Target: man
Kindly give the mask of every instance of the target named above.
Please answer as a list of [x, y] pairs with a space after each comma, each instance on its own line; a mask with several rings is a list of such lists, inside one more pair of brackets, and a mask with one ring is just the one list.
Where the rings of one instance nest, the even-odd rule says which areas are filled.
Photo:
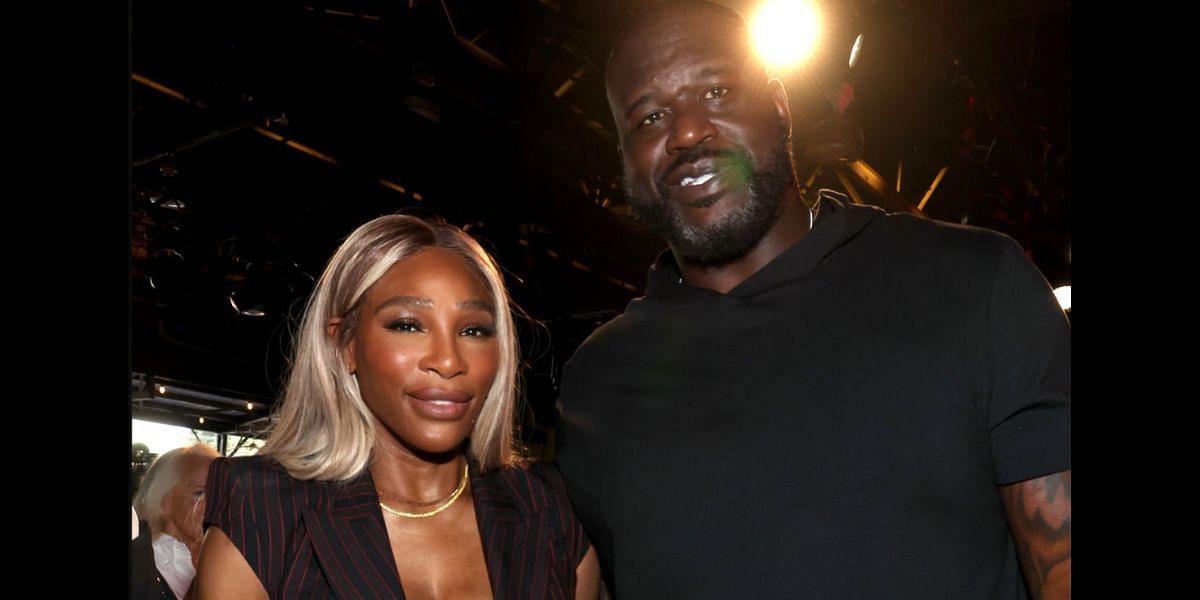
[[727, 8], [708, 3], [672, 2], [651, 7], [623, 34], [612, 53], [606, 77], [631, 203], [646, 225], [666, 238], [670, 247], [650, 269], [646, 295], [587, 339], [566, 367], [561, 391], [562, 437], [559, 461], [583, 522], [599, 554], [608, 589], [618, 598], [1067, 598], [1070, 590], [1070, 331], [1045, 281], [1010, 237], [823, 198], [811, 212], [793, 175], [787, 95], [752, 54], [744, 22]]

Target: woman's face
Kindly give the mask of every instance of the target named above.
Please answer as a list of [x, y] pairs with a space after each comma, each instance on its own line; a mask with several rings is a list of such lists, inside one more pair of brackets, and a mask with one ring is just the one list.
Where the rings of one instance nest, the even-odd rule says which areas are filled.
[[496, 336], [496, 309], [482, 281], [463, 258], [447, 250], [433, 248], [424, 251], [397, 264], [372, 286], [363, 302], [346, 354], [349, 369], [356, 375], [362, 398], [377, 420], [380, 442], [384, 450], [412, 454], [442, 454], [455, 450], [468, 435], [486, 399], [500, 365], [500, 346]]
[[180, 477], [178, 482], [166, 496], [164, 511], [168, 524], [167, 532], [190, 547], [198, 545], [203, 535], [201, 522], [206, 508], [205, 489], [208, 467], [216, 456], [216, 451], [210, 453], [189, 454], [180, 459]]

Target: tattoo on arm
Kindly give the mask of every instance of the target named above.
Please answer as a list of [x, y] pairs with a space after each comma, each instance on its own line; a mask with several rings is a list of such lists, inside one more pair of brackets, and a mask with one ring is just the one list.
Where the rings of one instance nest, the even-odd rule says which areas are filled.
[[1071, 574], [1071, 470], [1006, 486], [1000, 488], [1009, 524], [1017, 549], [1020, 564], [1031, 593], [1035, 599], [1061, 597], [1069, 599]]

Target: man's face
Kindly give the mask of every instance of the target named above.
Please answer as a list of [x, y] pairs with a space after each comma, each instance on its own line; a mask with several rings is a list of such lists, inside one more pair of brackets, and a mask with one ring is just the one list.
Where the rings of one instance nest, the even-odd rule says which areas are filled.
[[784, 188], [792, 181], [792, 165], [787, 146], [789, 116], [785, 92], [777, 82], [769, 82], [761, 65], [754, 58], [742, 25], [721, 13], [675, 8], [649, 15], [656, 22], [629, 32], [615, 53], [608, 74], [608, 95], [620, 137], [627, 190], [631, 205], [648, 228], [666, 237], [680, 259], [703, 264], [718, 264], [739, 258], [752, 248], [777, 221]]

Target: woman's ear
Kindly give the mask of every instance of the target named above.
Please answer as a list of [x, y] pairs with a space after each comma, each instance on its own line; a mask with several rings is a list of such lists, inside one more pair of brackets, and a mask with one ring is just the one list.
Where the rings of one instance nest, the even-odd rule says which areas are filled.
[[[344, 321], [339, 316], [328, 320], [326, 326], [326, 333], [332, 343], [336, 345], [341, 345], [340, 335]], [[348, 344], [341, 350], [344, 350], [341, 354], [348, 370], [353, 375], [356, 371], [356, 361], [354, 351], [353, 344]]]

